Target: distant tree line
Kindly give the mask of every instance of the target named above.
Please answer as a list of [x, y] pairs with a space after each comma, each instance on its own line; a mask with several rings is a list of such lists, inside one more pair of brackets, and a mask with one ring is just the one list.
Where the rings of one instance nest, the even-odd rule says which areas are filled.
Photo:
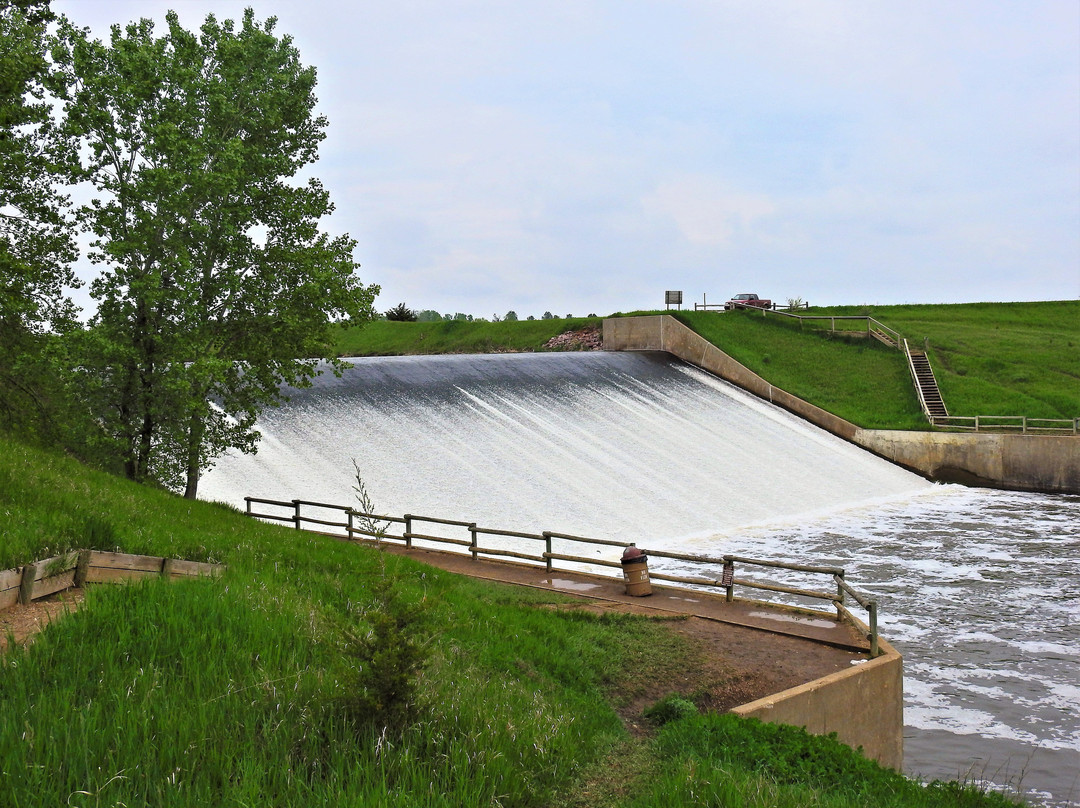
[[[491, 318], [477, 317], [459, 312], [454, 314], [441, 314], [437, 311], [429, 309], [417, 311], [410, 309], [404, 302], [384, 312], [385, 320], [394, 321], [421, 322], [459, 321], [476, 322], [515, 322], [521, 319], [513, 309], [509, 311], [504, 315], [493, 314]], [[545, 320], [558, 319], [551, 311], [546, 311], [539, 319]], [[525, 319], [529, 321], [537, 320], [535, 316], [529, 315]], [[574, 318], [573, 314], [566, 314], [567, 319]], [[590, 313], [588, 317], [593, 318], [598, 315]]]
[[[333, 360], [331, 327], [372, 319], [378, 287], [360, 282], [350, 236], [327, 236], [319, 224], [334, 208], [321, 182], [297, 176], [316, 159], [328, 122], [315, 113], [315, 69], [302, 63], [290, 37], [277, 35], [275, 18], [259, 22], [249, 8], [239, 22], [208, 16], [198, 31], [186, 31], [171, 11], [160, 34], [149, 19], [114, 27], [106, 43], [52, 12], [47, 0], [0, 0], [0, 428], [28, 440], [57, 446], [128, 477], [196, 495], [200, 476], [226, 448], [255, 451], [257, 414], [282, 400], [282, 386], [304, 387], [316, 375], [318, 359]], [[79, 232], [90, 235], [89, 259], [99, 268], [88, 289], [98, 308], [86, 324], [80, 322], [67, 291], [80, 285], [72, 269]], [[93, 200], [76, 208], [66, 194], [76, 183], [92, 189]]]

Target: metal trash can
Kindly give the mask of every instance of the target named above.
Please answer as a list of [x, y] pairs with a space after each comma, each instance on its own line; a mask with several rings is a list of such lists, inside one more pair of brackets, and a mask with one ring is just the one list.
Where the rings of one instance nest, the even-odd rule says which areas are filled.
[[651, 595], [652, 592], [647, 563], [647, 555], [636, 546], [632, 545], [625, 549], [621, 560], [627, 595], [639, 597]]

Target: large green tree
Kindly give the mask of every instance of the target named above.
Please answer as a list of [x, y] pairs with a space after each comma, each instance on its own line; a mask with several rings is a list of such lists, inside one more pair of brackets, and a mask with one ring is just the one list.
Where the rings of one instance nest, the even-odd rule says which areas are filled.
[[240, 23], [208, 16], [198, 32], [185, 31], [172, 11], [167, 16], [167, 33], [156, 37], [151, 20], [113, 27], [107, 44], [62, 19], [52, 53], [56, 67], [53, 91], [63, 103], [66, 133], [82, 143], [79, 179], [91, 182], [99, 197], [79, 212], [83, 227], [94, 235], [91, 258], [104, 268], [90, 287], [99, 307], [84, 338], [83, 385], [130, 478], [161, 482], [195, 497], [201, 472], [229, 446], [254, 451], [256, 415], [280, 398], [282, 385], [303, 386], [318, 372], [317, 358], [329, 358], [333, 322], [369, 320], [377, 287], [363, 284], [356, 275], [352, 238], [324, 234], [318, 224], [334, 207], [317, 179], [300, 180], [297, 173], [315, 160], [328, 121], [315, 113], [315, 69], [303, 65], [289, 37], [275, 35], [275, 19], [258, 22], [249, 8]]
[[43, 81], [49, 72], [45, 54], [45, 29], [51, 17], [47, 0], [0, 0], [0, 425], [23, 432], [40, 430], [56, 407], [45, 401], [50, 395], [44, 352], [50, 341], [45, 334], [66, 329], [73, 323], [74, 309], [64, 290], [76, 282], [70, 267], [75, 255], [74, 230], [65, 217], [66, 203], [57, 186], [57, 162], [65, 159], [61, 143], [51, 125], [50, 108], [44, 98]]

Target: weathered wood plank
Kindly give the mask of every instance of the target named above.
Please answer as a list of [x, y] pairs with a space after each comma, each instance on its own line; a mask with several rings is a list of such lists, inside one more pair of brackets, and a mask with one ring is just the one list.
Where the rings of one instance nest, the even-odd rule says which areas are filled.
[[78, 560], [78, 553], [68, 553], [62, 555], [42, 560], [36, 562], [36, 571], [34, 580], [37, 581], [63, 573], [75, 568]]
[[11, 608], [18, 603], [19, 592], [19, 588], [17, 587], [1, 591], [0, 592], [0, 610]]
[[160, 573], [156, 571], [102, 567], [91, 566], [88, 570], [86, 581], [90, 583], [114, 583], [160, 577]]
[[61, 574], [40, 579], [35, 582], [30, 597], [32, 601], [70, 588], [74, 585], [75, 569], [70, 569]]
[[0, 592], [4, 592], [11, 589], [18, 589], [20, 585], [22, 577], [22, 573], [21, 569], [0, 570]]
[[178, 578], [194, 576], [205, 576], [216, 577], [222, 575], [225, 566], [204, 562], [199, 562], [176, 559], [166, 559], [163, 568], [163, 574], [172, 578]]
[[160, 573], [164, 559], [159, 557], [98, 551], [91, 553], [90, 568], [106, 568], [144, 571]]

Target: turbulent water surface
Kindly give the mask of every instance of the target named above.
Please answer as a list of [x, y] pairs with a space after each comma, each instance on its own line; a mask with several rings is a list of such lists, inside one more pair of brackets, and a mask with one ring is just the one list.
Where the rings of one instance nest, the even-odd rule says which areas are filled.
[[703, 373], [658, 353], [586, 353], [360, 359], [340, 378], [326, 376], [260, 420], [263, 437], [258, 456], [225, 456], [202, 483], [202, 496], [242, 504], [244, 496], [352, 503], [353, 461], [357, 462], [377, 511], [390, 514], [418, 513], [531, 532], [546, 530], [633, 541], [644, 547], [761, 556], [846, 567], [850, 580], [880, 599], [882, 632], [905, 656], [906, 769], [924, 778], [966, 778], [1019, 789], [1040, 805], [1062, 806], [1080, 802], [1080, 654], [1075, 627], [1080, 621], [1080, 497], [1019, 494], [931, 484]]

